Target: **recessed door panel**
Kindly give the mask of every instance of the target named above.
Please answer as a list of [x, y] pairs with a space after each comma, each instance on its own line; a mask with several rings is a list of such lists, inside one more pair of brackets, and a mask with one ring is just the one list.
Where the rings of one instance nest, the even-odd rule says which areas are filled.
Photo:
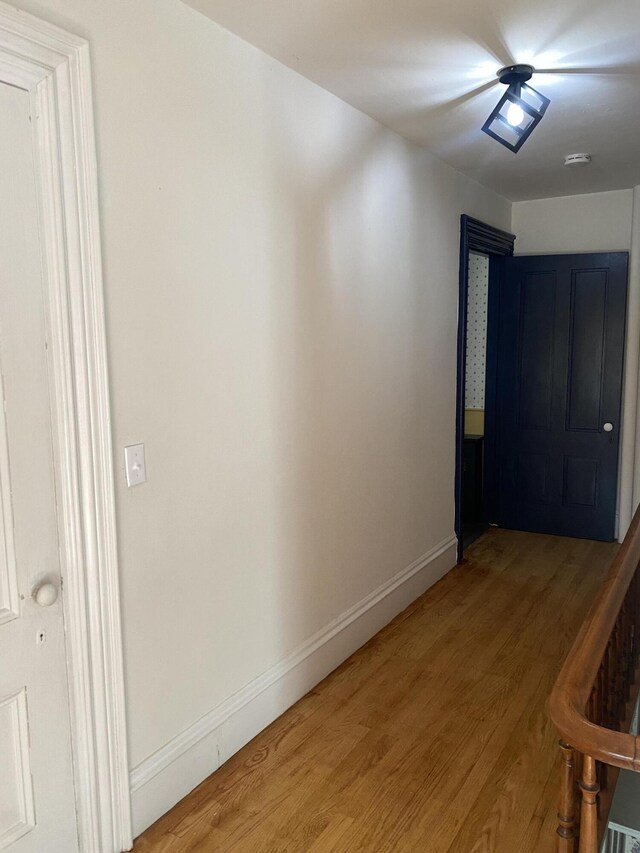
[[569, 429], [599, 431], [601, 424], [602, 393], [606, 321], [607, 270], [579, 270], [574, 273], [571, 290], [571, 320], [567, 420]]
[[586, 459], [571, 457], [566, 457], [564, 471], [564, 505], [569, 506], [595, 508], [597, 507], [599, 463], [598, 459]]
[[518, 458], [517, 469], [517, 487], [524, 502], [544, 503], [549, 500], [549, 457], [543, 454], [531, 453], [521, 453]]
[[3, 383], [0, 364], [0, 625], [18, 617], [19, 613], [19, 601], [17, 568], [13, 532], [13, 516], [7, 441]]
[[519, 361], [519, 385], [518, 390], [519, 412], [519, 423], [521, 427], [532, 429], [549, 429], [551, 424], [553, 353], [556, 287], [554, 273], [537, 273], [525, 276], [522, 285], [518, 363]]
[[35, 816], [28, 737], [28, 717], [26, 693], [24, 689], [13, 695], [4, 698], [0, 697], [0, 787], [0, 850], [6, 850], [17, 840], [33, 829], [35, 825]]

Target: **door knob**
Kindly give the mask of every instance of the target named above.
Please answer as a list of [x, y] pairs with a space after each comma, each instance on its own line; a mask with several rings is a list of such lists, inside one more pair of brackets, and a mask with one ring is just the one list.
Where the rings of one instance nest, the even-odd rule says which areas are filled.
[[613, 429], [613, 424], [609, 422], [605, 422], [603, 426], [603, 430], [606, 432], [611, 432]]
[[37, 604], [42, 607], [48, 607], [55, 603], [58, 597], [58, 589], [53, 583], [45, 583], [33, 589], [32, 596]]

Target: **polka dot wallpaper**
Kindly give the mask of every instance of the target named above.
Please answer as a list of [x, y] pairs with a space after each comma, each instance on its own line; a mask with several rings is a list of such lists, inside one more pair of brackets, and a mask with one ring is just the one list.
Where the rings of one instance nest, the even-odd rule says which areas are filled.
[[471, 253], [469, 257], [468, 284], [467, 340], [466, 380], [465, 385], [465, 408], [484, 409], [485, 399], [486, 346], [488, 291], [488, 257]]

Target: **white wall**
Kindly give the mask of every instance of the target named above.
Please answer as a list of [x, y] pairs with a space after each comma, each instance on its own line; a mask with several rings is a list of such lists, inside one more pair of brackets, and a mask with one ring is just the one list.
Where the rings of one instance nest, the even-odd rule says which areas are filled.
[[633, 201], [633, 189], [519, 202], [513, 203], [513, 215], [512, 228], [517, 237], [515, 247], [517, 254], [569, 253], [607, 251], [629, 251], [631, 242], [631, 228]]
[[[510, 205], [174, 0], [21, 0], [21, 7], [89, 38], [93, 59], [116, 471], [130, 759], [134, 771], [136, 832], [146, 825], [452, 564], [455, 364], [459, 214], [463, 211], [508, 229]], [[121, 448], [136, 441], [146, 443], [148, 483], [129, 490], [125, 487]]]

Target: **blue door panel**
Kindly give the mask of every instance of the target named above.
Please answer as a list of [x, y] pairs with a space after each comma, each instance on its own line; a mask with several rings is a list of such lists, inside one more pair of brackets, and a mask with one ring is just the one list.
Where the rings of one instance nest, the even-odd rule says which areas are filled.
[[[502, 259], [497, 309], [495, 418], [498, 474], [497, 522], [504, 527], [587, 538], [609, 540], [614, 539], [627, 285], [627, 253], [514, 257]], [[606, 422], [614, 425], [610, 433], [604, 430]]]

